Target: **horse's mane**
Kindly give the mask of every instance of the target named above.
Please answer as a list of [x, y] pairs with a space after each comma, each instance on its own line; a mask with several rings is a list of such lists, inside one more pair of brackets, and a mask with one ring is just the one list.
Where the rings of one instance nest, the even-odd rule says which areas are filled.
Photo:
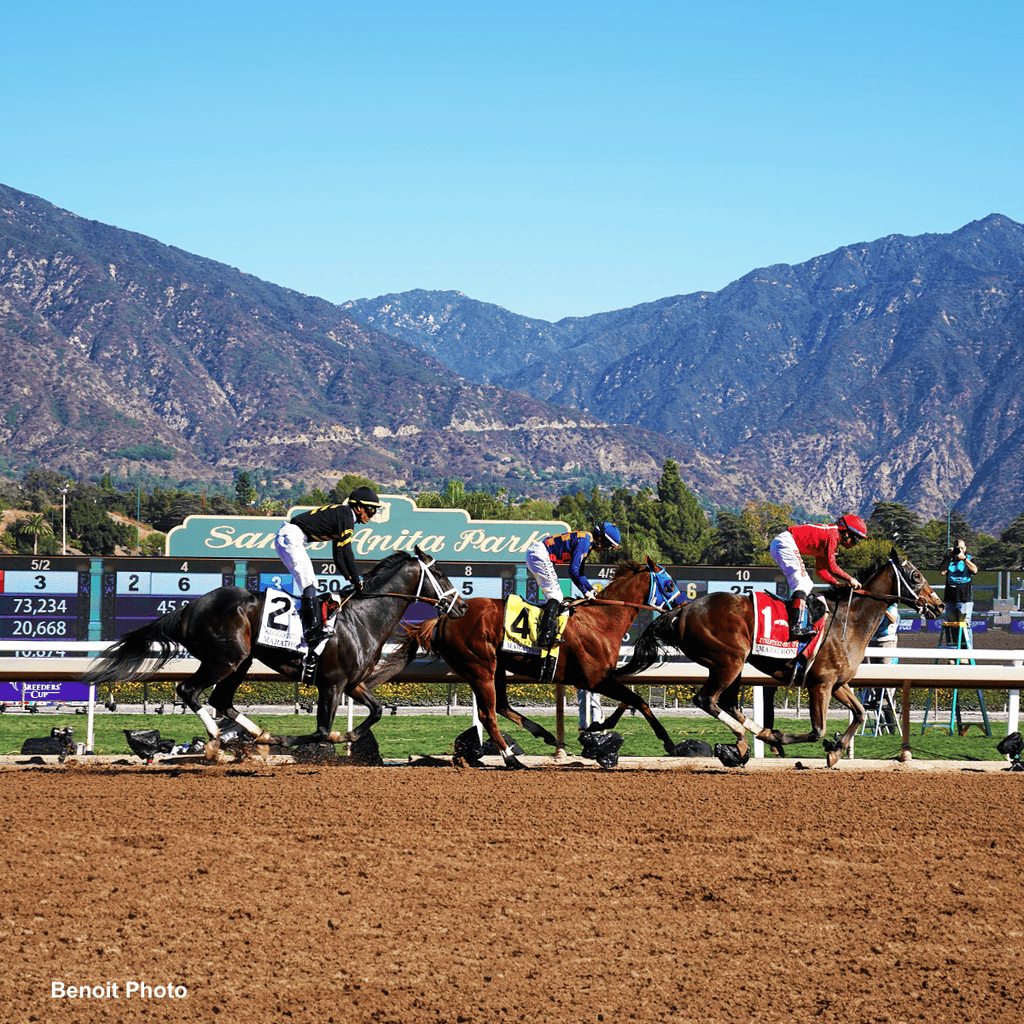
[[364, 578], [364, 584], [372, 584], [392, 576], [399, 566], [406, 564], [412, 557], [407, 552], [396, 551], [369, 569]]
[[[821, 592], [818, 596], [822, 597], [829, 600], [838, 601], [844, 600], [848, 597], [850, 592], [848, 587], [840, 585], [832, 585], [825, 590]], [[869, 580], [873, 578], [885, 568], [890, 562], [890, 558], [886, 557], [881, 559], [867, 571], [859, 575], [862, 580]]]
[[627, 560], [617, 564], [614, 568], [612, 578], [613, 582], [621, 577], [634, 575], [640, 572], [647, 571], [647, 566], [639, 563], [633, 560]]

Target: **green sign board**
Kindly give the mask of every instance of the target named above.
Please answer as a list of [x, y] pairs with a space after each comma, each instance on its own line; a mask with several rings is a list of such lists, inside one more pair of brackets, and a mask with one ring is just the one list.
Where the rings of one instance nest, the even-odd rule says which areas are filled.
[[[538, 539], [567, 531], [569, 527], [564, 522], [471, 520], [467, 511], [456, 509], [419, 509], [412, 499], [400, 496], [381, 495], [382, 508], [368, 524], [356, 526], [353, 545], [356, 560], [376, 562], [396, 551], [412, 552], [416, 546], [439, 561], [516, 561], [523, 558], [528, 547]], [[271, 558], [276, 557], [274, 538], [279, 527], [294, 515], [309, 507], [292, 508], [285, 518], [263, 517], [192, 515], [168, 533], [165, 553], [171, 557], [251, 557], [260, 552]], [[311, 555], [330, 556], [330, 541], [308, 544]]]

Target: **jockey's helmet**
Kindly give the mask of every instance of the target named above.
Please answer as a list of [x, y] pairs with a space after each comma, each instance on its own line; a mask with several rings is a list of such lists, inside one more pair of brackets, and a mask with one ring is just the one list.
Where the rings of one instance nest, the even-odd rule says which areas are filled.
[[868, 534], [866, 525], [860, 517], [852, 514], [848, 514], [839, 518], [837, 524], [840, 530], [848, 532], [851, 536], [857, 539], [865, 539]]
[[599, 522], [594, 525], [591, 532], [598, 542], [609, 548], [618, 549], [621, 543], [621, 536], [617, 527], [612, 522]]
[[349, 506], [358, 505], [365, 509], [371, 517], [381, 508], [381, 503], [377, 494], [372, 488], [364, 486], [356, 488], [352, 491], [348, 499]]

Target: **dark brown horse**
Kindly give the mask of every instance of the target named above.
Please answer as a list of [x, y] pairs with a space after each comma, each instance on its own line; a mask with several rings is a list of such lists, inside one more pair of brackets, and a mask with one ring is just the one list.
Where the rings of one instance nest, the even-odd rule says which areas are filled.
[[[380, 718], [383, 710], [366, 685], [386, 643], [412, 602], [423, 599], [455, 618], [465, 610], [465, 602], [431, 557], [416, 548], [414, 555], [398, 551], [375, 565], [364, 577], [362, 592], [347, 599], [337, 617], [335, 632], [321, 652], [315, 678], [318, 694], [316, 732], [300, 737], [272, 737], [234, 707], [233, 698], [255, 658], [290, 680], [302, 677], [303, 655], [291, 649], [255, 644], [267, 595], [235, 587], [220, 587], [120, 638], [81, 678], [98, 684], [146, 678], [176, 655], [178, 644], [201, 662], [195, 674], [175, 684], [175, 693], [203, 722], [210, 737], [207, 752], [215, 752], [219, 741], [237, 733], [231, 723], [264, 742], [272, 739], [288, 747], [309, 743], [357, 742]], [[331, 729], [341, 697], [348, 696], [369, 709], [363, 723], [343, 736]], [[208, 688], [214, 716], [198, 700]], [[230, 720], [216, 723], [215, 716]]]
[[[827, 705], [833, 696], [854, 714], [845, 734], [825, 743], [828, 767], [834, 767], [864, 719], [865, 711], [850, 685], [863, 661], [865, 651], [888, 603], [907, 603], [931, 619], [943, 613], [944, 605], [917, 568], [893, 548], [888, 559], [872, 570], [861, 590], [835, 586], [823, 594], [828, 607], [822, 639], [807, 666], [802, 683], [807, 687], [811, 732], [797, 736], [762, 727], [744, 715], [738, 706], [742, 669], [746, 662], [787, 686], [794, 672], [794, 660], [751, 656], [754, 627], [753, 602], [748, 596], [713, 592], [655, 620], [637, 641], [631, 660], [616, 671], [616, 675], [631, 675], [650, 667], [658, 658], [662, 646], [678, 649], [689, 659], [709, 669], [709, 679], [692, 700], [697, 707], [728, 725], [737, 737], [736, 746], [719, 744], [714, 751], [726, 766], [742, 765], [750, 757], [746, 734], [748, 730], [779, 753], [784, 745], [816, 741], [825, 737]], [[601, 727], [612, 728], [624, 710], [620, 706]]]
[[[465, 615], [458, 619], [446, 615], [411, 628], [398, 650], [382, 661], [369, 684], [372, 689], [403, 671], [421, 650], [442, 660], [469, 684], [475, 696], [480, 720], [502, 755], [506, 768], [523, 768], [498, 730], [497, 713], [556, 748], [559, 743], [552, 734], [511, 707], [507, 699], [506, 680], [508, 674], [539, 679], [540, 657], [502, 651], [504, 603], [499, 599], [469, 598]], [[676, 751], [671, 739], [644, 699], [613, 677], [623, 637], [640, 610], [652, 606], [660, 610], [683, 598], [672, 580], [661, 567], [648, 558], [646, 566], [632, 561], [617, 566], [612, 581], [594, 601], [573, 604], [560, 647], [554, 682], [594, 691], [641, 712], [670, 754]]]

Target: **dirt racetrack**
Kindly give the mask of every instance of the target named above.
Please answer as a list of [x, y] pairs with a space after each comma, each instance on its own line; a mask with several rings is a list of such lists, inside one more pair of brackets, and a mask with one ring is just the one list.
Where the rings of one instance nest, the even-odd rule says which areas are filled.
[[517, 773], [483, 769], [245, 764], [240, 765], [31, 767], [0, 772], [4, 826], [0, 938], [4, 952], [0, 1005], [8, 1022], [277, 1021], [398, 1024], [544, 1022], [836, 1021], [851, 1024], [890, 1022], [1020, 1022], [1024, 1002], [1020, 841], [1024, 831], [1024, 773], [964, 770], [935, 773], [894, 765], [884, 770], [727, 770], [704, 765], [668, 771], [553, 768]]

